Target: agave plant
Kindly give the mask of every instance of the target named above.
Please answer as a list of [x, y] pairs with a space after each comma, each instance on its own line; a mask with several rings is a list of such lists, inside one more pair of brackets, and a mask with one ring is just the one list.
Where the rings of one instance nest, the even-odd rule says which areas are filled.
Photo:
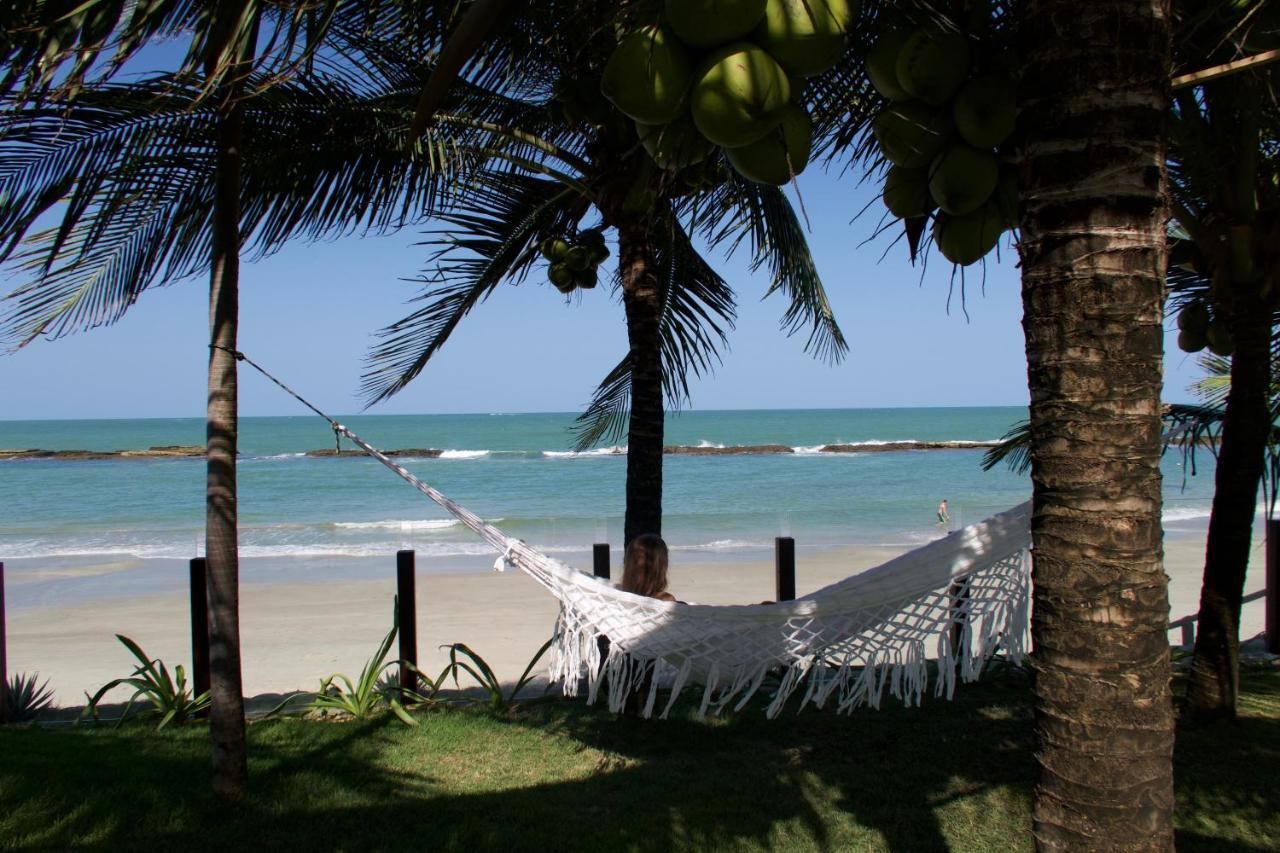
[[117, 722], [117, 727], [126, 720], [140, 697], [151, 705], [147, 712], [161, 717], [156, 730], [161, 730], [171, 723], [181, 724], [189, 721], [210, 706], [210, 695], [208, 691], [196, 696], [188, 687], [185, 669], [181, 664], [177, 665], [172, 676], [163, 661], [150, 658], [135, 641], [118, 633], [117, 638], [139, 662], [131, 676], [112, 680], [100, 688], [89, 700], [80, 718], [98, 719], [98, 706], [105, 694], [121, 685], [132, 687], [134, 692]]
[[548, 639], [532, 657], [518, 681], [508, 691], [504, 689], [491, 666], [479, 655], [466, 644], [456, 643], [449, 645], [449, 665], [445, 671], [452, 674], [455, 687], [460, 687], [458, 676], [460, 671], [468, 674], [487, 692], [489, 706], [496, 711], [503, 711], [513, 707], [516, 698], [532, 679], [532, 671], [551, 646], [552, 639]]
[[27, 674], [17, 673], [8, 680], [7, 719], [3, 722], [20, 723], [33, 721], [52, 706], [52, 693], [46, 678], [41, 684], [38, 673]]

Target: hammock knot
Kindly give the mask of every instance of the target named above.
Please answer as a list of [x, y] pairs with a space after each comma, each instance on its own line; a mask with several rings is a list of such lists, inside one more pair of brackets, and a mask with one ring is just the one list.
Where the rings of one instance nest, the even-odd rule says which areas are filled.
[[514, 549], [514, 542], [509, 542], [507, 548], [495, 561], [493, 568], [495, 572], [505, 572], [508, 567], [514, 568], [516, 563], [512, 560], [512, 556]]

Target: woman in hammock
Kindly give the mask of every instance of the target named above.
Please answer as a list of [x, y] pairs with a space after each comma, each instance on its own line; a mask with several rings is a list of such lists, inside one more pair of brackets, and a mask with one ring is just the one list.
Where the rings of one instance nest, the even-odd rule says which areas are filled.
[[655, 534], [641, 534], [633, 539], [628, 545], [625, 552], [621, 589], [635, 594], [673, 602], [678, 600], [667, 591], [668, 579], [668, 549], [663, 539]]

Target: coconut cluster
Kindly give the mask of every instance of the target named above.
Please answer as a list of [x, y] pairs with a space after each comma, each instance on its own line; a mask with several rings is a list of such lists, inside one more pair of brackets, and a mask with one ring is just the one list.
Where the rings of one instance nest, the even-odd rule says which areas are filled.
[[881, 38], [866, 55], [866, 72], [873, 85], [889, 102], [872, 123], [872, 132], [885, 158], [892, 164], [885, 181], [883, 200], [890, 212], [905, 220], [933, 215], [933, 238], [941, 253], [954, 264], [967, 265], [977, 262], [995, 247], [1002, 233], [1016, 226], [1018, 189], [1015, 170], [1000, 158], [1000, 149], [1015, 129], [1015, 83], [1000, 74], [974, 74], [971, 40], [965, 33], [936, 26], [913, 29], [894, 30]]
[[[1226, 312], [1218, 310], [1210, 294], [1209, 298], [1195, 298], [1183, 304], [1176, 319], [1179, 330], [1177, 342], [1180, 349], [1188, 353], [1196, 353], [1208, 348], [1213, 354], [1227, 358], [1234, 352], [1235, 342], [1230, 330]], [[1192, 240], [1171, 236], [1169, 242], [1169, 264], [1203, 277], [1207, 272], [1206, 261]]]
[[595, 228], [579, 231], [576, 240], [572, 241], [563, 237], [550, 237], [543, 240], [539, 247], [541, 254], [549, 263], [547, 274], [549, 281], [562, 293], [567, 294], [578, 288], [593, 289], [598, 282], [598, 268], [610, 255], [603, 233]]
[[641, 144], [663, 170], [678, 171], [699, 164], [721, 148], [734, 169], [752, 181], [780, 185], [786, 183], [807, 166], [812, 140], [812, 124], [799, 98], [804, 79], [832, 68], [843, 54], [846, 30], [857, 11], [857, 0], [665, 0], [663, 21], [630, 32], [622, 38], [605, 66], [601, 81], [602, 94], [635, 122]]

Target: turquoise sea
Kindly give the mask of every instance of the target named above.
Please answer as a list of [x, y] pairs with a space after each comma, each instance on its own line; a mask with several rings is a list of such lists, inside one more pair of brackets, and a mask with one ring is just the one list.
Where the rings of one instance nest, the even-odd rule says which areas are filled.
[[[794, 536], [800, 551], [855, 545], [909, 546], [936, 537], [935, 508], [946, 497], [956, 523], [972, 522], [1028, 499], [1030, 480], [1005, 470], [981, 471], [981, 449], [835, 454], [816, 452], [819, 446], [909, 440], [995, 440], [1026, 413], [1022, 408], [919, 408], [915, 409], [696, 411], [670, 417], [665, 443], [692, 446], [787, 444], [794, 454], [758, 456], [666, 456], [663, 533], [680, 560], [759, 558], [779, 535]], [[308, 458], [305, 450], [333, 447], [333, 435], [322, 419], [302, 416], [242, 419], [239, 472], [242, 555], [247, 558], [309, 557], [299, 565], [331, 565], [345, 558], [388, 557], [399, 548], [414, 548], [425, 571], [480, 567], [487, 547], [379, 464], [366, 458]], [[342, 421], [378, 448], [441, 448], [443, 457], [401, 460], [412, 472], [514, 535], [577, 564], [584, 562], [592, 542], [621, 543], [625, 458], [618, 447], [571, 453], [573, 414], [496, 414], [349, 417]], [[116, 459], [99, 461], [15, 460], [0, 462], [0, 559], [32, 581], [51, 566], [126, 560], [140, 568], [196, 557], [202, 546], [204, 464], [202, 459]], [[204, 442], [202, 419], [0, 422], [0, 448], [117, 450]], [[1167, 531], [1203, 527], [1212, 492], [1212, 461], [1205, 453], [1197, 476], [1184, 478], [1179, 456], [1170, 453], [1164, 461]]]

